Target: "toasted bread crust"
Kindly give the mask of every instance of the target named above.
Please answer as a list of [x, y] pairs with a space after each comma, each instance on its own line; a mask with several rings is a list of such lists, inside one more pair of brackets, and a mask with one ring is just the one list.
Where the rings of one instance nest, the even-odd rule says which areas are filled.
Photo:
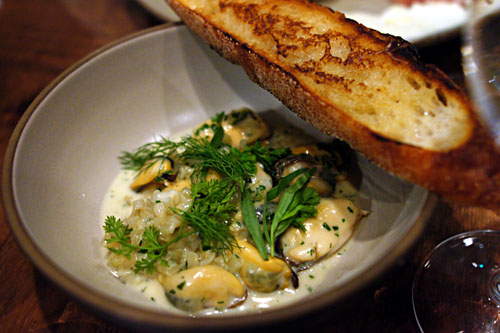
[[[381, 49], [385, 57], [381, 60], [385, 69], [404, 67], [417, 80], [423, 78], [436, 92], [437, 100], [443, 104], [454, 103], [460, 114], [459, 122], [465, 123], [462, 133], [448, 146], [435, 148], [428, 148], [406, 143], [371, 128], [340, 108], [322, 95], [313, 87], [296, 75], [302, 75], [265, 51], [257, 50], [235, 30], [219, 27], [216, 21], [206, 14], [189, 8], [189, 3], [199, 0], [166, 0], [189, 27], [204, 39], [222, 56], [230, 61], [241, 65], [252, 80], [273, 94], [291, 110], [323, 132], [344, 140], [374, 163], [397, 176], [424, 187], [450, 200], [493, 208], [500, 207], [500, 152], [487, 132], [480, 124], [472, 104], [464, 92], [436, 67], [420, 62], [416, 51], [411, 45], [400, 38], [376, 32], [323, 7], [302, 0], [287, 0], [287, 6], [298, 5], [300, 9], [320, 12], [356, 31], [372, 49]], [[215, 4], [213, 10], [223, 10], [224, 6], [232, 5], [233, 1], [210, 1]], [[244, 6], [238, 0], [233, 2], [245, 11]], [[336, 80], [349, 80], [348, 76]], [[279, 1], [268, 1], [279, 5]]]

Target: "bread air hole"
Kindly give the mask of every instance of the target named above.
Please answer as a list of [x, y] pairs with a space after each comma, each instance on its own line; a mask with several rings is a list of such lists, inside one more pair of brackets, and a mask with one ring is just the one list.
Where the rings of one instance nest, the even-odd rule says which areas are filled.
[[415, 110], [418, 116], [423, 116], [425, 115], [425, 111], [424, 110], [420, 105], [416, 105], [415, 108]]
[[447, 106], [447, 99], [443, 92], [440, 88], [437, 88], [436, 91], [436, 95], [439, 101], [445, 106]]
[[416, 90], [419, 90], [421, 87], [421, 85], [413, 78], [409, 76], [406, 77], [408, 83]]

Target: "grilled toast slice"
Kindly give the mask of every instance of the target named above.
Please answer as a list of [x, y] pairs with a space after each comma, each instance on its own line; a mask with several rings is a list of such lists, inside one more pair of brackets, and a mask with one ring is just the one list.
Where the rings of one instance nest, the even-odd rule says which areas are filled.
[[188, 26], [205, 40], [221, 55], [230, 61], [241, 65], [252, 80], [272, 93], [290, 109], [325, 133], [342, 139], [377, 165], [402, 178], [431, 190], [446, 199], [493, 208], [500, 207], [500, 153], [487, 131], [480, 125], [476, 111], [466, 94], [435, 66], [420, 63], [416, 49], [403, 39], [371, 30], [337, 12], [305, 0], [166, 0]]

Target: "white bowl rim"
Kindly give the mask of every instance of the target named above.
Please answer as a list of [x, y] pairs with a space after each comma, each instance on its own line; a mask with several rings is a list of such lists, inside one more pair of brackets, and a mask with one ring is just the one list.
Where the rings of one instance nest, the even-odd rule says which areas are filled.
[[147, 37], [147, 35], [185, 26], [181, 23], [167, 23], [135, 33], [117, 40], [91, 53], [68, 68], [49, 84], [33, 101], [22, 116], [12, 134], [5, 154], [2, 175], [2, 198], [8, 223], [19, 245], [25, 254], [38, 269], [53, 282], [84, 305], [88, 306], [100, 314], [107, 314], [104, 318], [119, 323], [127, 322], [134, 326], [141, 327], [185, 329], [204, 329], [239, 328], [276, 323], [289, 318], [296, 318], [327, 306], [338, 305], [349, 295], [353, 295], [361, 291], [378, 280], [405, 255], [412, 249], [424, 231], [439, 201], [436, 195], [429, 193], [420, 214], [398, 244], [379, 262], [357, 279], [350, 281], [341, 288], [332, 293], [323, 294], [299, 306], [292, 304], [281, 307], [260, 312], [234, 316], [191, 317], [177, 314], [168, 314], [135, 307], [102, 294], [73, 279], [70, 275], [59, 268], [37, 245], [24, 225], [13, 195], [13, 163], [19, 141], [27, 123], [44, 99], [69, 75], [91, 60], [99, 56], [106, 51], [136, 38]]

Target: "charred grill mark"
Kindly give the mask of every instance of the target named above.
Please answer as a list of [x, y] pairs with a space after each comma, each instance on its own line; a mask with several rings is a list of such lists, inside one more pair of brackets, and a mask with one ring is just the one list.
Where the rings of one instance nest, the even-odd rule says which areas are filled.
[[326, 62], [335, 63], [339, 65], [342, 65], [344, 62], [345, 61], [341, 58], [334, 56], [330, 55], [332, 54], [325, 53], [325, 54], [321, 60], [322, 61]]
[[458, 86], [452, 81], [451, 80], [448, 80], [444, 81], [444, 83], [445, 84], [447, 88], [455, 90], [459, 90]]
[[348, 87], [351, 85], [356, 81], [353, 79], [348, 80], [345, 78], [340, 76], [327, 73], [318, 71], [314, 73], [315, 77], [315, 82], [318, 84], [329, 84], [333, 83], [342, 85], [346, 91], [351, 92], [353, 91]]
[[272, 28], [272, 27], [280, 22], [280, 20], [278, 16], [269, 13], [262, 16], [260, 16], [256, 17], [253, 22], [251, 22], [245, 21], [245, 22], [250, 24], [254, 24], [253, 32], [257, 35], [261, 35], [272, 34], [273, 29]]
[[323, 41], [325, 44], [325, 48], [323, 56], [320, 60], [326, 62], [331, 59], [338, 58], [331, 55], [332, 47], [331, 49], [330, 39], [328, 35], [324, 35]]
[[315, 68], [314, 69], [314, 65], [311, 65], [310, 62], [308, 62], [301, 64], [302, 65], [297, 64], [293, 67], [299, 71], [303, 73], [307, 73], [314, 72]]
[[[434, 77], [448, 89], [457, 91], [461, 90], [453, 81], [445, 76], [441, 72], [436, 66], [427, 64], [420, 62], [420, 56], [417, 49], [413, 45], [398, 37], [393, 37], [396, 41], [391, 41], [386, 48], [389, 56], [398, 61], [402, 60], [406, 60], [410, 66], [416, 69]], [[446, 97], [443, 101], [444, 94], [436, 92], [440, 101], [446, 106], [447, 104]], [[425, 86], [429, 89], [433, 88], [429, 82], [425, 82]]]
[[400, 142], [386, 137], [376, 133], [371, 133], [374, 139], [375, 139], [382, 142], [391, 143], [391, 142], [397, 145], [404, 145], [404, 144]]
[[293, 51], [298, 49], [298, 46], [294, 45], [285, 45], [280, 43], [280, 39], [273, 35], [272, 36], [273, 40], [275, 41], [278, 55], [280, 55], [284, 57], [285, 58], [287, 57], [289, 52], [293, 52]]
[[[312, 36], [311, 29], [313, 28], [303, 23], [305, 22], [293, 20], [287, 17], [283, 17], [282, 19], [284, 19], [284, 24], [283, 28], [286, 28], [290, 35], [294, 35], [298, 33], [304, 33], [305, 35]], [[282, 30], [281, 29], [281, 33], [286, 34], [286, 31]]]
[[[331, 33], [315, 34], [311, 32], [312, 28], [301, 21], [271, 13], [261, 13], [256, 5], [248, 4], [239, 4], [228, 1], [222, 1], [220, 5], [222, 9], [231, 8], [240, 20], [253, 26], [253, 32], [257, 35], [264, 35], [271, 36], [276, 45], [277, 54], [286, 58], [301, 48], [305, 50], [309, 47], [315, 47], [319, 48], [323, 45], [323, 53], [318, 60], [322, 63], [331, 61], [346, 66], [353, 65], [362, 68], [369, 68], [374, 66], [374, 62], [368, 58], [373, 55], [382, 52], [386, 52], [386, 50], [377, 52], [360, 48], [359, 46], [351, 45], [356, 40], [343, 35], [349, 45], [349, 49], [344, 59], [332, 55], [332, 47], [331, 43], [332, 39], [340, 36]], [[340, 77], [327, 73], [319, 68], [314, 69], [318, 73], [316, 82], [342, 82]], [[291, 65], [302, 72], [309, 72], [312, 70], [305, 66], [291, 63]], [[369, 30], [362, 26], [360, 29], [363, 34], [369, 34]], [[396, 51], [401, 43], [397, 43], [395, 47], [391, 45], [390, 50]], [[360, 51], [352, 52], [353, 47]], [[351, 21], [342, 16], [346, 22]]]
[[233, 36], [227, 32], [226, 31], [218, 30], [219, 31], [222, 33], [224, 37], [234, 42], [237, 42], [235, 38], [233, 38]]
[[367, 68], [374, 67], [375, 65], [374, 61], [368, 58], [371, 56], [377, 54], [377, 53], [365, 50], [361, 50], [361, 51], [350, 52], [347, 58], [343, 63], [345, 66], [350, 65], [356, 66], [360, 68]]
[[404, 40], [398, 37], [392, 37], [395, 39], [387, 44], [385, 51], [388, 55], [397, 60], [402, 58], [413, 61], [419, 60], [420, 56], [417, 49], [412, 45]]
[[[252, 27], [252, 32], [257, 36], [268, 38], [275, 43], [277, 56], [287, 59], [287, 73], [290, 69], [305, 73], [313, 73], [315, 82], [319, 84], [332, 83], [342, 87], [346, 91], [351, 91], [350, 85], [352, 81], [346, 81], [341, 75], [336, 75], [326, 68], [325, 64], [335, 63], [340, 66], [345, 67], [354, 66], [361, 69], [369, 69], [377, 65], [378, 55], [385, 54], [397, 62], [406, 62], [411, 66], [436, 78], [442, 83], [441, 87], [445, 87], [456, 90], [461, 90], [452, 81], [443, 76], [441, 72], [432, 66], [425, 65], [419, 61], [420, 57], [416, 48], [401, 38], [379, 33], [356, 23], [340, 14], [336, 14], [339, 20], [344, 21], [355, 29], [359, 34], [340, 34], [327, 31], [320, 34], [313, 34], [313, 28], [300, 19], [293, 19], [279, 13], [280, 8], [275, 5], [264, 7], [253, 4], [236, 3], [229, 0], [222, 0], [219, 4], [221, 11], [231, 10], [233, 14], [243, 23]], [[449, 102], [437, 85], [428, 89], [436, 89], [436, 95], [439, 102], [445, 106]], [[374, 49], [367, 49], [363, 47], [366, 37], [380, 45]], [[308, 48], [314, 48], [314, 65], [308, 63]], [[417, 90], [422, 86], [426, 86], [424, 82], [411, 81], [410, 86]], [[337, 47], [342, 48], [337, 52]]]

